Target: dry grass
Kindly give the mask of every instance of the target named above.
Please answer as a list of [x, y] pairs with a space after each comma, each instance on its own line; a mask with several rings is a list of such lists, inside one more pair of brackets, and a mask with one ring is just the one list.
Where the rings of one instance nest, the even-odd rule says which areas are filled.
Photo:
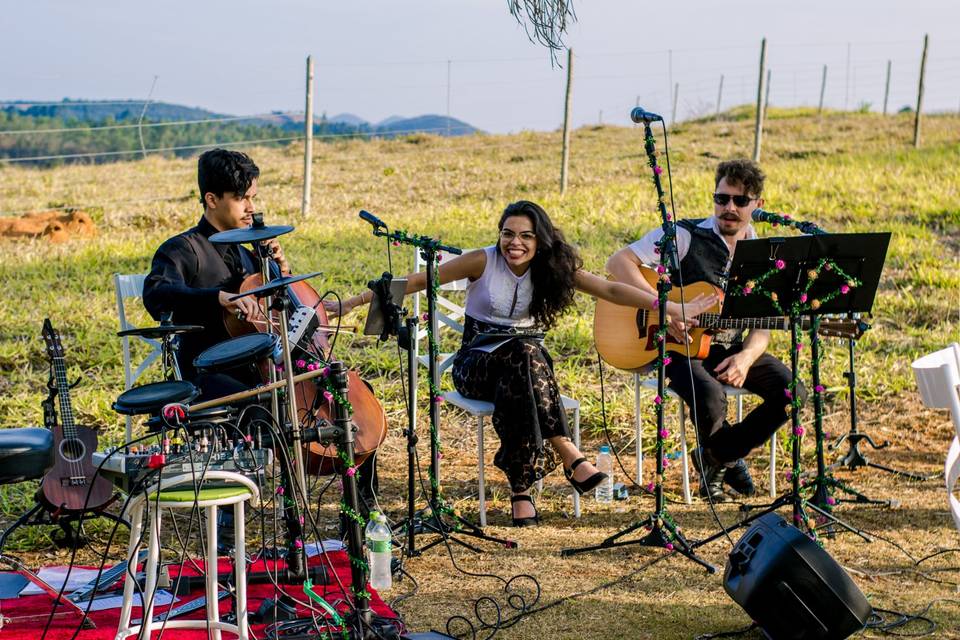
[[[465, 571], [495, 574], [504, 578], [526, 573], [536, 577], [543, 591], [537, 608], [565, 601], [538, 613], [497, 637], [529, 640], [540, 638], [691, 638], [700, 633], [741, 628], [750, 624], [747, 615], [723, 592], [721, 575], [730, 544], [722, 538], [698, 550], [706, 560], [720, 568], [720, 575], [711, 575], [678, 554], [644, 568], [649, 562], [667, 555], [664, 550], [629, 547], [560, 558], [559, 549], [599, 543], [606, 536], [646, 516], [653, 508], [652, 498], [634, 495], [626, 502], [603, 508], [585, 497], [583, 518], [573, 520], [568, 485], [553, 477], [537, 502], [544, 520], [539, 528], [517, 530], [509, 527], [509, 495], [505, 482], [495, 482], [493, 503], [489, 503], [490, 534], [518, 540], [520, 549], [509, 550], [485, 543], [479, 556], [452, 545], [456, 564]], [[934, 638], [960, 638], [960, 592], [960, 553], [946, 554], [916, 567], [908, 554], [917, 560], [942, 548], [957, 547], [960, 539], [947, 514], [941, 479], [916, 483], [873, 470], [841, 471], [838, 478], [873, 498], [900, 500], [899, 508], [844, 504], [835, 511], [845, 521], [868, 532], [874, 541], [868, 544], [849, 532], [823, 539], [825, 549], [847, 569], [875, 607], [918, 613], [933, 599], [947, 597], [956, 601], [935, 606], [930, 616], [939, 626]], [[407, 561], [407, 568], [420, 584], [418, 594], [398, 608], [416, 629], [441, 628], [455, 613], [473, 619], [473, 601], [490, 595], [508, 610], [502, 583], [493, 578], [470, 578], [456, 569], [443, 547]], [[942, 469], [929, 443], [945, 443], [953, 428], [941, 415], [923, 410], [915, 400], [899, 407], [874, 403], [861, 416], [864, 427], [878, 439], [889, 438], [895, 443], [886, 451], [869, 454], [875, 462], [923, 473], [934, 473]], [[466, 436], [455, 454], [444, 457], [445, 491], [464, 516], [476, 521], [475, 478], [476, 449], [474, 439]], [[719, 531], [706, 503], [685, 504], [669, 504], [670, 512], [692, 541]], [[383, 450], [384, 469], [401, 469], [403, 462], [402, 440], [394, 440]], [[751, 459], [756, 479], [765, 493], [767, 456], [758, 450]], [[385, 496], [402, 496], [404, 479], [393, 472], [383, 492]], [[729, 525], [741, 517], [732, 503], [717, 507], [719, 518]], [[826, 426], [836, 434], [849, 428], [847, 416], [838, 414]], [[679, 494], [678, 468], [667, 481], [675, 497]], [[392, 513], [402, 513], [403, 503], [397, 499], [383, 505]], [[395, 592], [412, 588], [409, 579], [395, 586]], [[633, 457], [625, 454], [622, 462], [632, 471]], [[744, 529], [730, 533], [735, 542]]]
[[[559, 133], [533, 133], [448, 140], [425, 135], [392, 141], [352, 141], [316, 146], [312, 217], [299, 218], [301, 149], [256, 149], [251, 152], [263, 169], [261, 204], [270, 222], [292, 222], [299, 228], [284, 243], [297, 269], [325, 271], [318, 288], [353, 293], [386, 267], [382, 246], [356, 218], [358, 208], [369, 209], [396, 227], [434, 235], [465, 248], [489, 243], [494, 219], [505, 203], [521, 198], [539, 200], [582, 251], [588, 268], [599, 273], [607, 255], [655, 223], [654, 201], [638, 131], [599, 126], [574, 133], [571, 190], [565, 198], [558, 197]], [[769, 176], [766, 208], [800, 214], [831, 231], [891, 230], [893, 236], [871, 330], [860, 343], [858, 375], [862, 428], [893, 446], [872, 456], [880, 463], [932, 473], [940, 469], [951, 429], [943, 414], [924, 410], [917, 400], [908, 363], [914, 358], [959, 337], [960, 153], [957, 117], [928, 118], [924, 126], [925, 149], [911, 150], [909, 118], [830, 114], [822, 118], [773, 112], [765, 135], [764, 166]], [[158, 242], [197, 220], [194, 160], [154, 158], [124, 164], [46, 169], [0, 167], [0, 210], [13, 211], [77, 205], [92, 213], [102, 233], [94, 245], [3, 244], [0, 267], [0, 425], [38, 424], [47, 364], [38, 337], [41, 320], [48, 314], [63, 333], [71, 375], [83, 379], [73, 395], [80, 420], [101, 428], [101, 441], [117, 442], [122, 422], [109, 405], [123, 387], [110, 273], [143, 273]], [[494, 499], [490, 504], [491, 532], [519, 540], [518, 551], [489, 547], [479, 556], [454, 548], [458, 566], [474, 572], [535, 575], [543, 587], [540, 606], [629, 575], [615, 585], [564, 602], [501, 633], [503, 638], [690, 638], [701, 632], [742, 627], [747, 618], [722, 590], [721, 579], [675, 556], [630, 575], [663, 551], [631, 548], [560, 559], [558, 549], [592, 543], [650, 512], [651, 499], [635, 497], [604, 510], [587, 500], [583, 519], [569, 519], [568, 487], [553, 477], [538, 502], [545, 521], [538, 529], [508, 530], [506, 485], [488, 462]], [[960, 542], [947, 514], [941, 480], [915, 484], [876, 471], [840, 472], [840, 477], [874, 497], [900, 499], [897, 509], [844, 505], [837, 512], [851, 522], [903, 546], [915, 559]], [[957, 597], [958, 556], [950, 553], [924, 563], [920, 574], [906, 554], [887, 542], [864, 543], [848, 533], [825, 541], [825, 548], [848, 568], [876, 606], [915, 612], [937, 597]], [[734, 114], [726, 121], [685, 124], [673, 133], [670, 144], [677, 212], [689, 218], [708, 213], [711, 171], [718, 159], [751, 152], [752, 124]], [[449, 615], [470, 613], [473, 601], [502, 587], [495, 579], [467, 577], [457, 571], [442, 548], [406, 562], [421, 588], [399, 607], [413, 629], [442, 628]], [[339, 354], [372, 380], [390, 415], [391, 436], [381, 451], [384, 507], [394, 516], [402, 513], [404, 486], [403, 410], [394, 351], [365, 338], [343, 337]], [[562, 389], [581, 400], [587, 452], [594, 453], [601, 422], [599, 387], [591, 341], [591, 304], [582, 298], [549, 337]], [[466, 517], [475, 519], [475, 445], [468, 417], [445, 411], [445, 493]], [[632, 391], [630, 375], [608, 372], [606, 410], [617, 448], [632, 452]], [[838, 435], [848, 428], [844, 348], [829, 347], [823, 370], [828, 393], [828, 430]], [[717, 529], [705, 504], [670, 506], [675, 517], [693, 540]], [[64, 561], [41, 530], [19, 533], [13, 544], [36, 562]], [[960, 637], [960, 607], [943, 602], [932, 610], [940, 637]], [[24, 508], [31, 492], [25, 485], [0, 489], [7, 522]], [[705, 558], [722, 567], [728, 544], [719, 540], [702, 549]], [[394, 255], [395, 272], [404, 272], [412, 260], [407, 251]], [[649, 407], [645, 406], [645, 446], [653, 441]], [[757, 478], [765, 477], [765, 455], [753, 456]], [[734, 506], [717, 510], [725, 523], [737, 518]], [[667, 485], [679, 491], [675, 469]]]

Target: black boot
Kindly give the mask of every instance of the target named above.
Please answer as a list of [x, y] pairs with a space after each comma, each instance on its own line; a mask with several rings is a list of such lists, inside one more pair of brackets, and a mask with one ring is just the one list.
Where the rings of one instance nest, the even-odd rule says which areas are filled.
[[742, 458], [736, 461], [733, 466], [727, 467], [723, 477], [723, 482], [729, 486], [740, 495], [747, 497], [755, 495], [756, 489], [752, 478], [746, 463]]
[[691, 456], [700, 484], [698, 496], [705, 499], [709, 497], [712, 501], [716, 502], [725, 500], [725, 495], [722, 486], [726, 468], [715, 462], [710, 454], [704, 452], [702, 448], [698, 448]]

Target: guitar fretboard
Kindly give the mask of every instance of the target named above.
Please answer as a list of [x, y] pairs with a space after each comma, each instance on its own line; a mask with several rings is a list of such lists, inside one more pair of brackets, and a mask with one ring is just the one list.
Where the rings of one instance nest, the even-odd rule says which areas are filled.
[[61, 411], [61, 419], [63, 426], [63, 431], [65, 439], [75, 439], [77, 435], [75, 424], [75, 419], [69, 392], [69, 384], [67, 380], [65, 361], [62, 356], [52, 356], [52, 362]]
[[[789, 328], [788, 318], [781, 316], [775, 316], [751, 318], [722, 318], [718, 313], [703, 313], [697, 316], [700, 328], [735, 329], [766, 329], [785, 330]], [[645, 324], [649, 322], [657, 323], [659, 312], [642, 310], [642, 320]], [[810, 322], [804, 318], [801, 324], [802, 328], [806, 329]]]

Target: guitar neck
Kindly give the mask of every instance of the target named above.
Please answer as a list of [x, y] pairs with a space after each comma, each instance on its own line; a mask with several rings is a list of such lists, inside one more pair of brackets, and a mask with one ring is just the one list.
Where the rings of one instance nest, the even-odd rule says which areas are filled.
[[701, 327], [707, 328], [728, 329], [765, 329], [784, 330], [788, 328], [788, 319], [780, 316], [775, 316], [752, 318], [721, 318], [719, 314], [715, 314], [703, 313], [698, 318]]
[[52, 361], [56, 387], [58, 391], [59, 401], [61, 412], [61, 421], [63, 425], [63, 430], [65, 438], [74, 438], [77, 436], [76, 431], [76, 425], [70, 397], [70, 388], [67, 379], [66, 369], [64, 358], [60, 356], [53, 356]]
[[[704, 329], [760, 329], [783, 330], [789, 329], [789, 318], [781, 316], [775, 316], [752, 318], [722, 318], [720, 314], [714, 313], [703, 313], [698, 316], [699, 328]], [[657, 323], [658, 312], [644, 310], [642, 319], [646, 322]], [[805, 330], [809, 328], [809, 318], [803, 318], [801, 322], [801, 329]]]

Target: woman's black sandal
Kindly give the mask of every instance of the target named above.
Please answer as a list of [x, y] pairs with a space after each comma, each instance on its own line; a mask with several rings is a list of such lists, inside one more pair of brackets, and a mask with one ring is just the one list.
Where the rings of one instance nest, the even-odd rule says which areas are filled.
[[[514, 527], [524, 527], [538, 525], [539, 523], [539, 514], [535, 512], [535, 516], [522, 518], [512, 517], [512, 522]], [[511, 505], [518, 502], [529, 502], [535, 506], [531, 496], [525, 494], [511, 495]]]
[[583, 494], [593, 489], [606, 479], [608, 475], [603, 472], [598, 471], [583, 481], [579, 481], [574, 478], [574, 471], [582, 463], [587, 462], [586, 458], [582, 457], [573, 462], [569, 470], [565, 468], [563, 470], [566, 478], [579, 494]]

